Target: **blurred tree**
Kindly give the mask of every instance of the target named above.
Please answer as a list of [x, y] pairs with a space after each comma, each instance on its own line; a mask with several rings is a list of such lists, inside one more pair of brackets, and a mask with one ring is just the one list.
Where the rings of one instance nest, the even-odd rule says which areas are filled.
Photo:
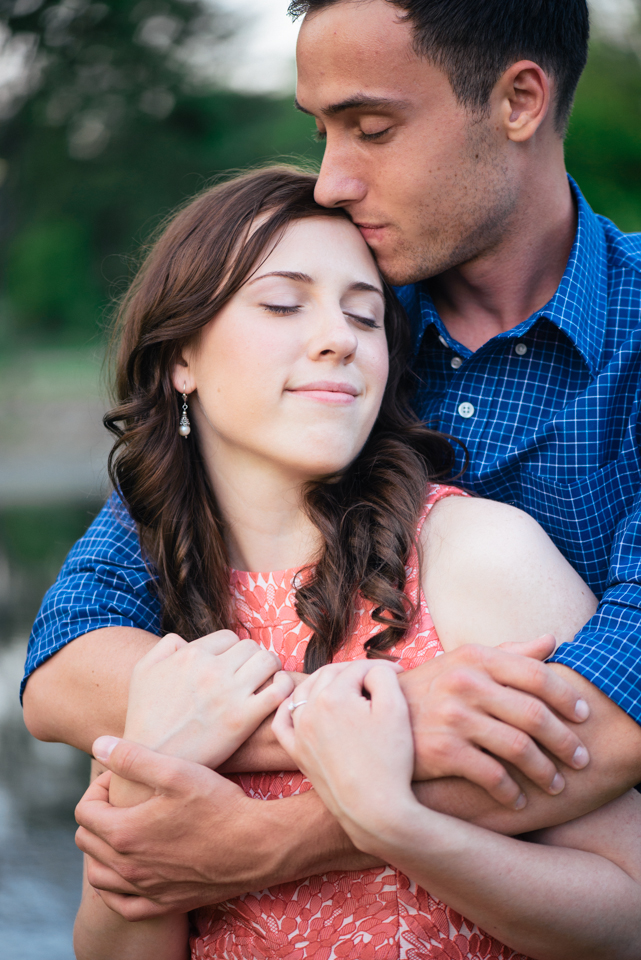
[[587, 66], [579, 84], [566, 142], [566, 158], [569, 171], [575, 178], [594, 209], [610, 218], [622, 229], [628, 231], [641, 231], [641, 62], [636, 50], [597, 42], [592, 45]]
[[[4, 290], [0, 303], [0, 344], [86, 342], [100, 331], [111, 295], [119, 292], [131, 274], [130, 255], [163, 215], [219, 172], [278, 157], [296, 155], [319, 160], [322, 148], [311, 141], [311, 120], [292, 110], [290, 100], [237, 94], [224, 90], [226, 43], [236, 25], [207, 0], [0, 0], [0, 56], [22, 63], [14, 82], [0, 87], [0, 203], [0, 267]], [[610, 216], [625, 230], [641, 230], [641, 65], [631, 32], [624, 46], [595, 42], [577, 94], [566, 147], [568, 166], [597, 212]]]
[[310, 120], [293, 111], [290, 100], [243, 95], [212, 88], [212, 76], [224, 74], [225, 43], [234, 24], [204, 0], [110, 0], [103, 4], [84, 0], [15, 0], [5, 12], [5, 46], [18, 46], [26, 65], [21, 86], [4, 106], [5, 120], [0, 131], [0, 150], [7, 164], [0, 240], [5, 286], [4, 312], [10, 316], [13, 340], [85, 341], [95, 333], [110, 297], [131, 274], [126, 257], [164, 214], [218, 172], [285, 155], [319, 156], [320, 148], [312, 142]]

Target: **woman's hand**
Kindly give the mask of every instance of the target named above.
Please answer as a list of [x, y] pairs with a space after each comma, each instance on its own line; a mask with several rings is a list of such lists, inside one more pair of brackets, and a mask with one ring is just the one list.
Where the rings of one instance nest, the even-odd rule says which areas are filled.
[[[388, 662], [361, 660], [355, 662], [325, 666], [297, 687], [293, 696], [279, 706], [272, 729], [282, 745], [312, 782], [319, 795], [358, 847], [370, 850], [372, 837], [388, 831], [390, 824], [410, 806], [418, 805], [411, 790], [414, 754], [408, 707], [398, 682], [399, 667]], [[292, 702], [302, 704], [294, 710], [289, 710]]]
[[250, 640], [240, 640], [232, 631], [219, 631], [189, 643], [174, 634], [167, 635], [137, 663], [132, 673], [124, 737], [167, 754], [215, 768], [237, 750], [240, 746], [292, 691], [293, 683], [288, 675], [280, 671], [281, 663], [278, 657]]

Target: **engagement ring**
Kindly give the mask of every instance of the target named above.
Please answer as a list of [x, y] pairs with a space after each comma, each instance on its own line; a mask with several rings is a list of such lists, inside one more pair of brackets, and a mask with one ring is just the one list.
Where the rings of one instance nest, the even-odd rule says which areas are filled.
[[295, 702], [291, 701], [288, 707], [289, 711], [293, 714], [294, 710], [298, 707], [303, 705], [308, 702], [306, 701], [308, 700], [301, 700], [303, 701]]

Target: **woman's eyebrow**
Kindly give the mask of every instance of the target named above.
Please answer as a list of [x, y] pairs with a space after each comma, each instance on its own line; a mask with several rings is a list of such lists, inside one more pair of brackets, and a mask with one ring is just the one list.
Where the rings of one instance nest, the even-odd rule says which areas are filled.
[[384, 295], [383, 291], [379, 288], [375, 286], [365, 282], [360, 281], [354, 283], [350, 285], [349, 290], [363, 291], [368, 292], [376, 292], [384, 301]]
[[273, 276], [286, 278], [297, 282], [308, 283], [314, 283], [313, 279], [308, 275], [300, 272], [288, 271], [272, 271], [253, 278], [249, 281], [247, 285], [250, 285], [264, 278]]
[[[253, 278], [246, 285], [250, 285], [263, 279], [274, 276], [281, 277], [295, 281], [310, 284], [314, 283], [313, 278], [304, 273], [292, 271], [272, 271]], [[348, 291], [356, 291], [373, 292], [377, 294], [384, 300], [384, 294], [382, 290], [376, 286], [363, 281], [357, 281], [349, 285]]]

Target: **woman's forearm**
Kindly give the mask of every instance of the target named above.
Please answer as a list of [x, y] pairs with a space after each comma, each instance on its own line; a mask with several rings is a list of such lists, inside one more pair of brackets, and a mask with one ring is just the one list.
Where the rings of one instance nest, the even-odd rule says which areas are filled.
[[[185, 960], [189, 957], [188, 938], [188, 919], [186, 914], [175, 914], [131, 924], [108, 907], [87, 880], [87, 865], [85, 856], [82, 897], [74, 927], [74, 949], [77, 960]], [[142, 784], [134, 783], [112, 776], [110, 786], [110, 800], [116, 806], [130, 806], [142, 801], [154, 791]], [[92, 781], [105, 770], [95, 759], [91, 766], [91, 777]]]
[[641, 883], [613, 861], [588, 851], [525, 842], [500, 835], [409, 803], [403, 815], [395, 816], [392, 828], [389, 815], [365, 832], [359, 827], [343, 823], [359, 847], [390, 862], [421, 886], [510, 947], [537, 960], [623, 960], [638, 960], [641, 940]]
[[76, 960], [186, 960], [189, 956], [187, 915], [174, 914], [167, 917], [131, 923], [109, 909], [98, 894], [87, 882], [85, 866], [82, 901], [75, 921], [73, 941]]

